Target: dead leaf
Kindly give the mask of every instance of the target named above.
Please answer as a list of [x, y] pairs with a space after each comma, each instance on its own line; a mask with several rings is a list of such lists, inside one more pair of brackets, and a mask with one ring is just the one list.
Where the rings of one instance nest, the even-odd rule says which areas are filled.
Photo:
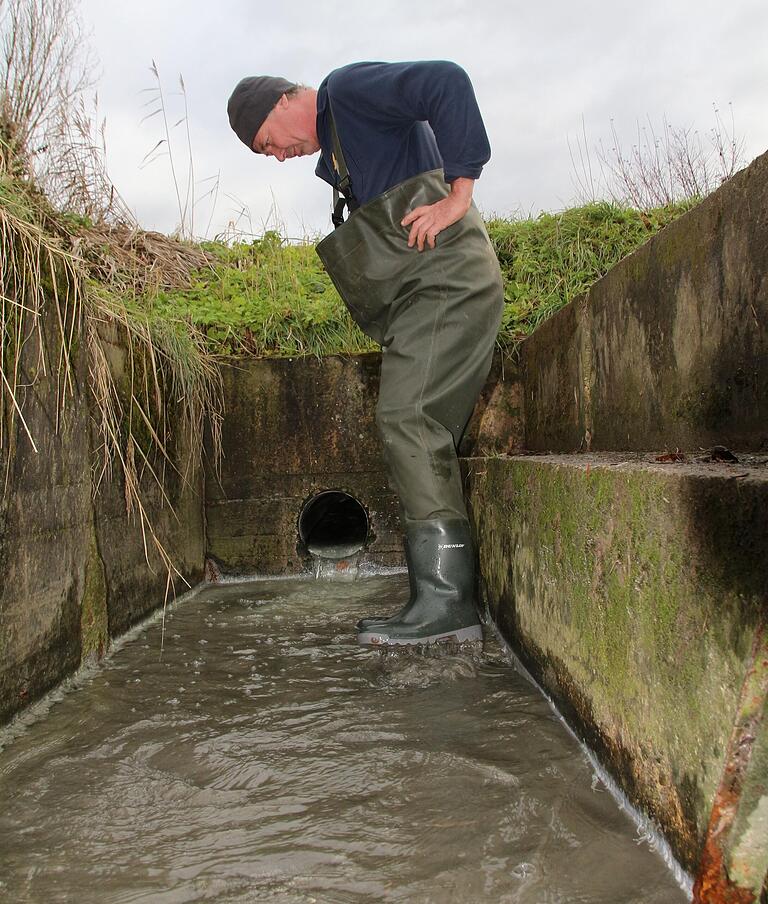
[[669, 451], [657, 456], [655, 460], [658, 462], [680, 462], [685, 461], [685, 454], [678, 449], [673, 452]]

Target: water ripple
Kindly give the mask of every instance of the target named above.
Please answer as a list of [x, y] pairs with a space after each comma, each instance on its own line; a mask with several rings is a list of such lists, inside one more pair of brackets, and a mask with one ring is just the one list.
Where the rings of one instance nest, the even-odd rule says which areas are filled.
[[513, 670], [492, 640], [480, 651], [384, 654], [357, 647], [351, 627], [359, 614], [385, 606], [394, 609], [407, 591], [407, 577], [397, 574], [331, 584], [284, 580], [213, 586], [168, 611], [164, 648], [160, 656], [160, 624], [150, 621], [99, 669], [78, 678], [77, 691], [59, 693], [43, 718], [31, 718], [9, 735], [0, 759], [4, 804], [0, 812], [0, 898], [18, 903], [76, 901], [80, 904], [182, 904], [186, 902], [441, 902], [515, 902], [519, 904], [674, 904], [685, 900], [660, 859], [647, 845], [636, 845], [634, 827], [609, 796], [593, 786], [591, 766], [540, 695]]

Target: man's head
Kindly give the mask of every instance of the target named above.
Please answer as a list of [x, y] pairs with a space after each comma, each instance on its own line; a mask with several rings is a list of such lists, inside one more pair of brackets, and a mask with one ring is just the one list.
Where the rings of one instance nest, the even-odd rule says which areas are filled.
[[228, 102], [228, 113], [231, 126], [241, 140], [255, 152], [272, 156], [280, 161], [315, 153], [320, 149], [316, 128], [316, 92], [281, 78], [262, 76], [242, 79], [235, 88]]

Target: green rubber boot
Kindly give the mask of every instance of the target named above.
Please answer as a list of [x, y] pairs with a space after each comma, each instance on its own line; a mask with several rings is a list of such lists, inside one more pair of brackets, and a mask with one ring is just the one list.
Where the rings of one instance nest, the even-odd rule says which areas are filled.
[[461, 518], [410, 522], [407, 528], [407, 547], [413, 592], [408, 604], [395, 616], [377, 621], [366, 619], [359, 622], [358, 641], [362, 645], [381, 646], [421, 645], [449, 641], [457, 643], [482, 640], [482, 631], [474, 601], [474, 556], [468, 522]]
[[369, 625], [377, 624], [402, 617], [410, 608], [416, 597], [416, 585], [408, 538], [406, 534], [404, 545], [405, 556], [409, 580], [409, 599], [400, 610], [391, 616], [383, 615], [378, 615], [362, 618], [357, 622], [356, 626], [358, 633], [366, 630]]

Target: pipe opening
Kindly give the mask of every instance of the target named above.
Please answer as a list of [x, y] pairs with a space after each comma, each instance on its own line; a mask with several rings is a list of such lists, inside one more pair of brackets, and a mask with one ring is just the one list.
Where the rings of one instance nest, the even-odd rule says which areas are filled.
[[322, 558], [341, 559], [348, 557], [363, 549], [368, 539], [369, 523], [367, 514], [362, 504], [354, 497], [343, 491], [328, 490], [317, 494], [305, 503], [300, 514], [298, 527], [300, 537], [309, 552]]

